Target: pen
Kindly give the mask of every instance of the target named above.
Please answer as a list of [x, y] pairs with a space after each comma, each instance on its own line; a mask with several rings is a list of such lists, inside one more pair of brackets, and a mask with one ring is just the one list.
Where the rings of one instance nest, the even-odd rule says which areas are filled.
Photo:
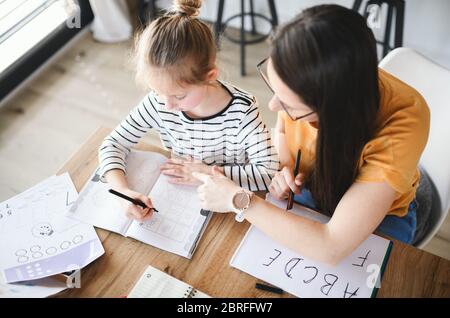
[[264, 284], [258, 283], [256, 283], [255, 286], [255, 288], [262, 290], [267, 291], [278, 294], [283, 294], [283, 290], [277, 287], [269, 286]]
[[[301, 151], [299, 148], [297, 155], [294, 169], [293, 174], [294, 172], [294, 181], [295, 179], [295, 178], [299, 172], [301, 156]], [[291, 210], [293, 206], [294, 193], [291, 189], [288, 197], [288, 201], [287, 205], [286, 210]]]
[[[134, 204], [139, 206], [143, 208], [144, 209], [148, 208], [147, 207], [144, 203], [139, 200], [131, 198], [127, 196], [126, 195], [112, 189], [109, 189], [109, 191], [110, 193], [122, 198], [131, 202]], [[150, 208], [154, 211], [156, 212], [160, 212], [154, 208]]]

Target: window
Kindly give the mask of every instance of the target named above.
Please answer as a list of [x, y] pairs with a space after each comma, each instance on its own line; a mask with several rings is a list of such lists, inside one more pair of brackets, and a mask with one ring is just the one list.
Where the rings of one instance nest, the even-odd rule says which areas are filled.
[[88, 0], [0, 0], [0, 100], [3, 98], [29, 76], [49, 58], [68, 42], [92, 20], [93, 16]]

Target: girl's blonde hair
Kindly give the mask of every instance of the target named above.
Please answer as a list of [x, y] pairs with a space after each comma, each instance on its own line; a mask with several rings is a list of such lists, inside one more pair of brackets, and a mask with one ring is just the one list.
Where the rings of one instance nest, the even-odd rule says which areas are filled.
[[161, 68], [168, 72], [174, 81], [180, 84], [200, 84], [205, 83], [208, 72], [215, 68], [216, 48], [214, 37], [210, 27], [196, 17], [201, 6], [201, 0], [175, 0], [172, 9], [165, 15], [155, 20], [136, 37], [134, 59], [136, 70], [136, 79], [139, 84], [146, 84], [148, 80], [150, 67]]

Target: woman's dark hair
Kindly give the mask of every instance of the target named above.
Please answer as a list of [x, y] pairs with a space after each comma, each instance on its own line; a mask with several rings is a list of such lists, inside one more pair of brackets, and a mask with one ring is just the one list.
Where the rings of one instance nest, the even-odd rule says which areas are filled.
[[373, 136], [376, 128], [375, 124], [380, 102], [376, 45], [374, 36], [363, 17], [356, 12], [337, 5], [321, 5], [307, 9], [279, 29], [272, 39], [270, 56], [275, 70], [284, 83], [300, 97], [319, 116], [315, 163], [311, 173], [307, 176], [306, 185], [311, 191], [322, 212], [331, 216], [340, 200], [356, 178], [360, 156], [364, 146]]

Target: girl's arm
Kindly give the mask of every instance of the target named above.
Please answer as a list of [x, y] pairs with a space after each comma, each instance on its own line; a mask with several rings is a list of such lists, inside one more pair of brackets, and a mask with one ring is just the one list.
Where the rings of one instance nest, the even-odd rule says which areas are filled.
[[105, 177], [108, 182], [112, 187], [128, 196], [141, 201], [146, 204], [147, 208], [143, 209], [124, 200], [119, 199], [124, 211], [127, 216], [140, 222], [152, 216], [152, 201], [145, 195], [129, 188], [126, 176], [126, 157], [131, 150], [146, 133], [153, 127], [159, 128], [160, 126], [156, 119], [159, 117], [153, 104], [151, 94], [149, 94], [139, 105], [132, 110], [129, 114], [104, 140], [99, 149], [100, 175]]
[[150, 198], [143, 194], [129, 189], [127, 180], [125, 174], [122, 170], [117, 169], [113, 169], [106, 172], [105, 176], [107, 179], [109, 184], [118, 191], [128, 196], [139, 200], [145, 204], [148, 208], [142, 209], [142, 208], [122, 199], [118, 199], [126, 216], [129, 218], [134, 219], [141, 222], [152, 217], [153, 211], [150, 209], [154, 207]]
[[248, 163], [244, 165], [224, 166], [223, 171], [226, 176], [241, 186], [252, 191], [267, 191], [273, 176], [279, 167], [279, 162], [275, 147], [272, 143], [270, 133], [267, 127], [262, 120], [256, 104], [253, 104], [240, 124], [237, 136], [237, 142], [240, 148], [238, 151], [245, 151], [248, 159]]
[[106, 175], [107, 172], [111, 170], [120, 170], [126, 173], [126, 158], [130, 151], [147, 132], [154, 127], [157, 129], [161, 126], [158, 121], [159, 117], [156, 110], [153, 105], [155, 101], [151, 97], [150, 93], [141, 103], [132, 110], [129, 114], [104, 140], [99, 149], [98, 154], [101, 171], [99, 175], [103, 176], [104, 174], [109, 182], [124, 182], [118, 180], [117, 174], [112, 178], [110, 174]]
[[127, 179], [123, 170], [117, 169], [111, 169], [113, 170], [108, 170], [104, 175], [109, 184], [113, 185], [116, 189], [120, 191], [120, 189], [125, 189], [129, 188]]

